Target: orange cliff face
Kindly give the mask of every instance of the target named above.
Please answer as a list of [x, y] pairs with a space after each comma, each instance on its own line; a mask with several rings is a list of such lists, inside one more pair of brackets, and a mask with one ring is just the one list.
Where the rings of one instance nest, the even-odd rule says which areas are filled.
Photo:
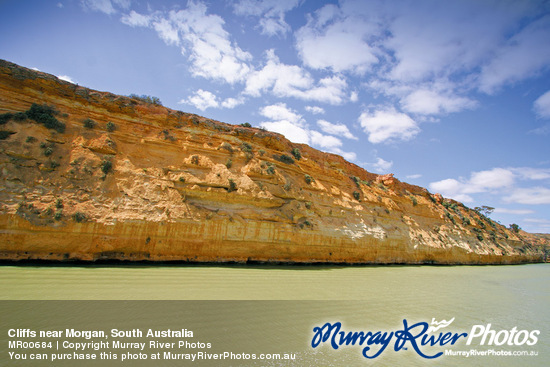
[[291, 143], [279, 134], [252, 128], [230, 125], [170, 109], [136, 99], [88, 89], [0, 60], [0, 171], [0, 260], [40, 259], [97, 261], [106, 259], [162, 261], [319, 263], [426, 263], [459, 264], [536, 262], [545, 260], [548, 241], [517, 234], [454, 201], [446, 200], [419, 187], [400, 182], [391, 175], [380, 176], [370, 173], [338, 156], [321, 152], [304, 145]]

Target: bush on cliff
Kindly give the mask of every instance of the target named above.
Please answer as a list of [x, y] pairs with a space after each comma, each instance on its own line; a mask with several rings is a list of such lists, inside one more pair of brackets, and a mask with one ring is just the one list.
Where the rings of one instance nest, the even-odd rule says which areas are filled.
[[33, 103], [30, 109], [25, 112], [27, 117], [37, 122], [42, 124], [49, 129], [55, 130], [58, 132], [63, 133], [65, 130], [65, 124], [61, 122], [55, 117], [58, 113], [53, 107], [46, 105], [40, 105]]

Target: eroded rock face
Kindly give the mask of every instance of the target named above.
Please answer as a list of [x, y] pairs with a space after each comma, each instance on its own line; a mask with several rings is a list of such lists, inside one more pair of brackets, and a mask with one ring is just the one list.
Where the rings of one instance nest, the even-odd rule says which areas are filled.
[[[431, 194], [425, 189], [401, 182], [392, 175], [377, 176], [335, 155], [323, 153], [304, 145], [290, 143], [281, 135], [257, 129], [230, 125], [129, 98], [91, 90], [62, 81], [53, 76], [0, 61], [0, 113], [5, 113], [0, 130], [11, 132], [0, 143], [0, 259], [90, 260], [113, 259], [121, 260], [239, 262], [436, 263], [451, 264], [543, 262], [548, 240], [528, 240], [456, 202]], [[65, 129], [53, 129], [22, 115], [34, 104], [54, 106], [56, 119], [65, 125]], [[301, 152], [299, 161], [292, 153], [294, 148]]]

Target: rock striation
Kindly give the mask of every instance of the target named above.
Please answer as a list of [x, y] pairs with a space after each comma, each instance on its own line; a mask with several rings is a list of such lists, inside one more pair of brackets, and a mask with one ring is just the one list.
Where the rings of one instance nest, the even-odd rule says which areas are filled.
[[402, 182], [390, 174], [381, 176], [368, 172], [336, 155], [321, 152], [305, 145], [292, 143], [279, 134], [255, 128], [231, 125], [195, 115], [172, 110], [146, 100], [96, 91], [60, 80], [51, 75], [27, 69], [6, 61], [0, 61], [0, 260], [19, 260], [93, 261], [102, 260], [220, 262], [470, 264], [504, 264], [545, 261], [549, 240], [512, 231], [460, 203], [429, 193], [426, 189]]

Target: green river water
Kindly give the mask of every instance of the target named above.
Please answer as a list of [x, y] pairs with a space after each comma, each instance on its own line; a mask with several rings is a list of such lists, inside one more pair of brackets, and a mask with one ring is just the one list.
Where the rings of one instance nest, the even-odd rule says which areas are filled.
[[[119, 265], [97, 266], [0, 266], [1, 325], [0, 365], [12, 366], [165, 366], [280, 366], [546, 366], [550, 365], [550, 264], [511, 266], [311, 266]], [[63, 330], [68, 329], [83, 330], [144, 330], [192, 330], [194, 334], [188, 341], [210, 343], [211, 349], [192, 348], [172, 349], [173, 353], [222, 352], [295, 354], [295, 360], [251, 359], [198, 360], [194, 362], [179, 360], [151, 361], [151, 354], [159, 352], [162, 357], [165, 350], [149, 348], [150, 337], [123, 339], [130, 342], [141, 340], [147, 343], [148, 360], [42, 361], [9, 358], [9, 352], [28, 353], [33, 351], [9, 348], [9, 341], [19, 339], [8, 335], [8, 329]], [[486, 345], [479, 336], [468, 346], [464, 336], [453, 345], [420, 347], [427, 356], [448, 350], [496, 353], [525, 353], [533, 355], [484, 355], [472, 356], [446, 355], [433, 359], [425, 359], [416, 352], [410, 343], [398, 351], [394, 351], [395, 337], [378, 357], [370, 360], [361, 356], [365, 345], [343, 346], [335, 350], [327, 342], [312, 349], [313, 328], [341, 321], [343, 331], [387, 332], [404, 330], [404, 319], [410, 324], [454, 319], [451, 325], [435, 333], [446, 332], [471, 334], [475, 325], [488, 326], [505, 339], [515, 326], [521, 338], [534, 330], [539, 331], [535, 345]], [[130, 349], [109, 350], [114, 353], [135, 353]], [[381, 346], [374, 344], [368, 354], [373, 355]], [[62, 338], [51, 338], [54, 342], [66, 340]], [[63, 351], [46, 350], [45, 354]]]

